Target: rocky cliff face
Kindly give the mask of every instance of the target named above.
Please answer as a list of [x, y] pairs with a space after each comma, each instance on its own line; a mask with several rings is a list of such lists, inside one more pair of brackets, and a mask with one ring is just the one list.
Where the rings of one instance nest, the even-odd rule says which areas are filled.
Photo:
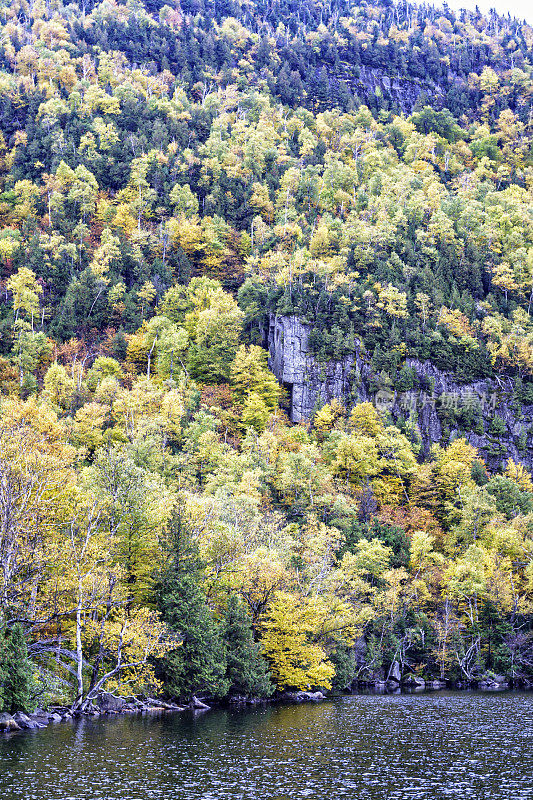
[[280, 382], [288, 388], [292, 397], [290, 414], [293, 422], [309, 420], [316, 409], [336, 398], [350, 408], [357, 402], [372, 401], [378, 409], [389, 412], [395, 423], [411, 431], [420, 440], [422, 456], [427, 456], [433, 443], [445, 444], [462, 435], [477, 449], [490, 469], [497, 469], [509, 456], [533, 469], [533, 405], [521, 406], [516, 401], [513, 382], [508, 379], [483, 380], [468, 384], [458, 384], [451, 375], [441, 372], [430, 363], [408, 360], [416, 387], [407, 389], [392, 385], [387, 376], [374, 374], [370, 365], [359, 351], [343, 360], [320, 363], [313, 357], [308, 342], [311, 328], [293, 316], [282, 316], [271, 314], [268, 334], [269, 366]]
[[297, 422], [309, 419], [315, 409], [335, 398], [347, 397], [350, 390], [350, 378], [355, 359], [351, 357], [341, 362], [333, 361], [322, 364], [313, 359], [308, 343], [310, 328], [294, 316], [282, 316], [271, 314], [268, 334], [269, 366], [278, 379], [291, 392], [291, 404], [290, 415], [292, 421]]
[[431, 444], [438, 442], [444, 444], [462, 435], [477, 449], [487, 465], [494, 470], [510, 457], [525, 464], [529, 469], [533, 469], [533, 406], [522, 406], [515, 400], [514, 383], [510, 380], [483, 380], [468, 384], [459, 384], [449, 375], [438, 370], [429, 362], [423, 363], [409, 359], [407, 363], [428, 388], [422, 391], [394, 392], [391, 408], [392, 417], [397, 421], [401, 418], [410, 419], [415, 423], [422, 441], [424, 455], [428, 455]]
[[331, 87], [337, 81], [343, 81], [361, 101], [368, 104], [370, 98], [376, 95], [380, 96], [407, 115], [412, 113], [419, 99], [423, 96], [425, 104], [431, 104], [434, 108], [441, 109], [445, 104], [446, 92], [453, 87], [463, 90], [467, 88], [464, 79], [450, 70], [441, 86], [431, 79], [407, 75], [390, 69], [362, 65], [357, 66], [345, 60], [341, 60], [334, 69], [327, 62], [322, 65], [326, 71]]
[[389, 70], [362, 66], [355, 68], [347, 62], [341, 62], [339, 72], [336, 77], [345, 81], [352, 91], [364, 100], [377, 93], [397, 106], [406, 114], [411, 114], [421, 94], [431, 99], [432, 103], [436, 107], [442, 107], [444, 94], [443, 88], [432, 81], [392, 74]]

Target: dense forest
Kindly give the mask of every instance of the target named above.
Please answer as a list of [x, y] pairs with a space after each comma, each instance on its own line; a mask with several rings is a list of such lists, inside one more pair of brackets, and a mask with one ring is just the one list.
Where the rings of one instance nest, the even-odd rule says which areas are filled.
[[[158, 695], [167, 699], [268, 697], [287, 689], [346, 690], [357, 682], [409, 677], [471, 684], [501, 676], [523, 685], [533, 680], [533, 481], [527, 468], [533, 449], [533, 369], [533, 188], [532, 115], [533, 28], [516, 19], [398, 2], [177, 0], [52, 2], [17, 0], [2, 5], [0, 48], [0, 712], [62, 704], [88, 710], [104, 690], [121, 695]], [[269, 370], [267, 330], [274, 315], [298, 319], [309, 329], [309, 348], [318, 368], [354, 357], [368, 365], [375, 389], [432, 391], [409, 364], [415, 359], [465, 385], [487, 379], [508, 391], [513, 415], [482, 415], [476, 402], [444, 411], [447, 436], [423, 449], [416, 413], [398, 419], [356, 391], [362, 376], [353, 372], [351, 393], [318, 402], [307, 420], [291, 423], [289, 390]], [[489, 439], [495, 455], [489, 464], [467, 438], [475, 431]], [[518, 445], [515, 459], [498, 443], [510, 425]]]

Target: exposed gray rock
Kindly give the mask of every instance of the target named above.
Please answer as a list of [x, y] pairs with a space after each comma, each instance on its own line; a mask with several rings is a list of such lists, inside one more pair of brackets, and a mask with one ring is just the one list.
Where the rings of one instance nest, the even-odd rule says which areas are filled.
[[307, 699], [314, 702], [318, 702], [322, 701], [326, 699], [325, 695], [320, 691], [315, 691], [317, 692], [306, 692], [307, 698], [305, 699]]
[[[429, 78], [406, 77], [400, 74], [395, 75], [393, 70], [389, 67], [385, 69], [362, 64], [356, 65], [347, 60], [341, 59], [333, 68], [325, 61], [322, 66], [326, 71], [330, 80], [341, 80], [349, 86], [353, 93], [360, 97], [364, 102], [378, 93], [382, 94], [387, 100], [397, 106], [407, 115], [411, 114], [422, 93], [435, 108], [440, 108], [444, 101], [444, 91], [442, 87]], [[448, 80], [461, 87], [465, 85], [463, 79], [451, 70], [449, 70]]]
[[[341, 361], [318, 362], [312, 353], [309, 344], [310, 326], [296, 317], [270, 314], [268, 334], [269, 366], [280, 382], [289, 390], [291, 397], [290, 417], [293, 422], [309, 420], [317, 408], [335, 398], [350, 408], [357, 402], [372, 401], [379, 410], [389, 412], [393, 421], [407, 420], [420, 439], [423, 455], [427, 457], [434, 443], [447, 444], [455, 438], [464, 436], [479, 452], [489, 469], [496, 470], [510, 457], [533, 469], [533, 406], [517, 407], [512, 380], [500, 378], [480, 380], [461, 385], [452, 375], [442, 372], [429, 362], [407, 359], [406, 365], [415, 371], [422, 388], [397, 392], [388, 381], [380, 382], [382, 376], [374, 374], [368, 359], [363, 356], [360, 349]], [[455, 424], [455, 412], [462, 413], [475, 410], [476, 428], [460, 429]], [[490, 432], [495, 415], [503, 421], [506, 432], [496, 435]]]
[[391, 667], [389, 675], [389, 680], [392, 680], [400, 684], [401, 678], [401, 673], [399, 663], [396, 661], [394, 661]]
[[17, 723], [15, 719], [9, 714], [5, 712], [0, 712], [0, 731], [8, 732], [13, 731], [21, 730], [21, 727]]
[[13, 716], [13, 718], [21, 729], [25, 729], [29, 730], [36, 729], [42, 727], [28, 716], [22, 712], [16, 712]]
[[310, 327], [294, 316], [282, 316], [271, 314], [268, 337], [269, 357], [269, 366], [280, 382], [286, 386], [291, 394], [291, 405], [290, 416], [293, 423], [309, 419], [320, 404], [328, 403], [334, 398], [342, 398], [349, 393], [350, 377], [355, 358], [349, 357], [341, 361], [331, 361], [321, 365], [311, 354], [308, 342]]
[[[451, 374], [442, 372], [429, 362], [421, 362], [414, 359], [407, 359], [406, 364], [416, 372], [417, 376], [430, 385], [427, 391], [396, 393], [391, 409], [392, 419], [411, 417], [415, 419], [422, 442], [424, 454], [428, 455], [431, 444], [438, 443], [446, 444], [454, 438], [462, 435], [475, 447], [489, 468], [496, 469], [510, 457], [531, 469], [533, 465], [533, 445], [532, 434], [533, 406], [518, 408], [514, 396], [514, 382], [509, 379], [485, 379], [466, 384], [458, 383]], [[481, 420], [483, 431], [450, 429], [444, 431], [438, 412], [447, 408], [454, 410], [475, 409]], [[490, 433], [490, 425], [495, 416], [503, 420], [506, 429], [504, 433], [496, 437]]]
[[279, 699], [286, 702], [299, 704], [305, 702], [320, 702], [326, 699], [325, 695], [320, 691], [315, 692], [298, 690], [299, 691], [288, 691], [284, 692], [280, 695]]
[[500, 690], [509, 688], [509, 683], [505, 677], [506, 676], [500, 675], [487, 674], [482, 676], [481, 680], [477, 684], [480, 689]]
[[[85, 710], [71, 712], [68, 707], [54, 706], [46, 711], [39, 709], [33, 714], [18, 712], [11, 717], [7, 714], [0, 714], [0, 730], [15, 730], [19, 729], [30, 730], [44, 728], [51, 723], [57, 723], [82, 717], [99, 717], [102, 713], [111, 715], [124, 713], [184, 711], [184, 707], [151, 698], [142, 700], [132, 697], [125, 698], [104, 692], [98, 698], [94, 706], [91, 702]], [[209, 707], [195, 699], [198, 709], [208, 709]], [[13, 726], [18, 724], [18, 728]]]
[[247, 695], [232, 694], [228, 699], [228, 704], [230, 705], [241, 706], [247, 703]]
[[39, 725], [39, 727], [45, 727], [49, 724], [50, 720], [49, 715], [43, 712], [39, 712], [41, 713], [36, 713], [31, 715], [31, 719]]
[[126, 699], [122, 697], [114, 695], [108, 692], [103, 692], [98, 697], [96, 701], [97, 706], [99, 707], [101, 711], [110, 712], [108, 711], [117, 712], [122, 710], [126, 704]]
[[482, 690], [499, 690], [506, 687], [502, 686], [489, 679], [485, 680], [478, 681], [477, 687]]
[[425, 680], [417, 676], [409, 675], [403, 678], [401, 682], [402, 686], [411, 687], [424, 688], [426, 684]]
[[229, 705], [233, 706], [260, 705], [264, 704], [268, 701], [264, 698], [246, 695], [234, 694], [229, 697], [227, 701]]
[[210, 706], [204, 703], [200, 700], [194, 696], [193, 697], [190, 703], [190, 708], [194, 710], [209, 710]]
[[393, 680], [389, 679], [386, 682], [386, 687], [388, 692], [391, 693], [395, 694], [399, 694], [401, 693], [401, 689], [399, 683]]
[[282, 694], [281, 699], [282, 701], [291, 703], [291, 702], [295, 703], [299, 703], [303, 702], [304, 698], [302, 692], [295, 691], [293, 692], [287, 691]]
[[183, 711], [185, 708], [176, 704], [168, 703], [162, 700], [151, 698], [146, 698], [144, 704], [148, 707], [159, 710], [178, 711]]

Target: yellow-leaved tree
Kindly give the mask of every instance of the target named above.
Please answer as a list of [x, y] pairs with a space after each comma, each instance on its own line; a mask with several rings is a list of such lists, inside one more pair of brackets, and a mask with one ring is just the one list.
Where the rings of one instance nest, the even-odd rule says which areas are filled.
[[283, 591], [277, 591], [262, 623], [262, 642], [263, 652], [269, 663], [273, 679], [279, 689], [309, 689], [313, 687], [330, 688], [335, 669], [327, 657], [326, 651], [316, 639], [328, 613], [328, 607], [318, 598], [301, 598]]
[[265, 350], [255, 345], [246, 346], [242, 344], [237, 351], [235, 358], [231, 366], [231, 381], [234, 399], [239, 403], [243, 404], [242, 418], [244, 426], [251, 426], [260, 431], [264, 429], [266, 421], [271, 413], [275, 411], [280, 394], [280, 387], [274, 375], [268, 370], [267, 361], [267, 354]]

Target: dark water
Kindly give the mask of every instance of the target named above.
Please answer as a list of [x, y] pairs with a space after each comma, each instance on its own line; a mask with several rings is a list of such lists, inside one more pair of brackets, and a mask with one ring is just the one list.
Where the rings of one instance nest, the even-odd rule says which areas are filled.
[[0, 739], [0, 798], [23, 798], [27, 800], [147, 800], [163, 798], [185, 800], [282, 800], [297, 798], [372, 800], [422, 799], [533, 800], [533, 695], [516, 693], [492, 694], [440, 693], [436, 694], [388, 696], [360, 695], [318, 705], [274, 707], [242, 712], [215, 711], [201, 716], [177, 715], [87, 720]]

